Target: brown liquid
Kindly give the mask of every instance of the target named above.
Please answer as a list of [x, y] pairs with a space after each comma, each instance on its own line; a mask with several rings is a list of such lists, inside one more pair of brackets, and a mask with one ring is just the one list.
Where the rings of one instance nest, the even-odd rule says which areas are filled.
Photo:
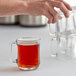
[[18, 67], [26, 68], [30, 68], [37, 67], [39, 64], [39, 44], [35, 44], [37, 45], [18, 45]]

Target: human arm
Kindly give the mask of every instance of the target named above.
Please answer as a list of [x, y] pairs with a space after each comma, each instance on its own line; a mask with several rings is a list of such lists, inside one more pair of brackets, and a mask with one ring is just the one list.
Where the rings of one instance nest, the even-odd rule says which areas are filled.
[[72, 9], [68, 9], [64, 3], [62, 1], [58, 0], [54, 1], [56, 0], [27, 0], [29, 1], [25, 0], [0, 0], [0, 16], [4, 16], [15, 15], [25, 14], [23, 15], [27, 14], [26, 15], [36, 16], [40, 16], [43, 15], [47, 17], [48, 19], [48, 23], [54, 23], [58, 21], [60, 18], [61, 20], [61, 17], [59, 13], [53, 8], [55, 7], [60, 8], [60, 9], [64, 14], [66, 17], [69, 17], [69, 10], [70, 10]]
[[24, 8], [25, 7], [25, 15], [27, 10], [26, 7], [26, 2], [24, 6], [24, 4], [22, 0], [0, 0], [0, 17], [14, 15], [18, 15], [23, 14]]

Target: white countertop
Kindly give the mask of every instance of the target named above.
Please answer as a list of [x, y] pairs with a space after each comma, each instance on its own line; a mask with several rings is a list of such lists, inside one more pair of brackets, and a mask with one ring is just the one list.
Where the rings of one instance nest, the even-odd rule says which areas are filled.
[[[76, 76], [76, 60], [66, 60], [52, 59], [50, 56], [49, 41], [49, 31], [48, 26], [44, 27], [32, 28], [28, 27], [30, 28], [24, 27], [25, 28], [18, 26], [13, 26], [11, 25], [7, 26], [9, 25], [4, 26], [0, 25], [0, 76]], [[14, 63], [12, 63], [9, 61], [10, 57], [10, 44], [16, 39], [20, 37], [26, 37], [28, 36], [32, 36], [39, 37], [41, 38], [40, 49], [40, 66], [37, 70], [31, 71], [22, 71], [18, 70], [17, 65]]]

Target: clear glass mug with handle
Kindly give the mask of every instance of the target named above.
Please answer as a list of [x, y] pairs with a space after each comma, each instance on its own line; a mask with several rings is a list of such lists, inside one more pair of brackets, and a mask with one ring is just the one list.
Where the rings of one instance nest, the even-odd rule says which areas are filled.
[[65, 18], [65, 17], [62, 13], [61, 16], [62, 14], [62, 19], [57, 22], [58, 23], [52, 24], [53, 23], [49, 24], [50, 41], [50, 46], [51, 56], [54, 57], [76, 57], [72, 55], [75, 55], [71, 53], [73, 52], [74, 54], [75, 52], [73, 51], [76, 51], [72, 48], [74, 44], [74, 48], [76, 45], [74, 42], [75, 41], [76, 42], [75, 40], [76, 36], [76, 11], [74, 10], [70, 12], [70, 17], [69, 18]]
[[12, 54], [11, 58], [14, 63], [17, 63], [19, 69], [22, 70], [29, 70], [27, 71], [31, 70], [35, 70], [37, 67], [38, 69], [38, 67], [40, 63], [40, 58], [39, 60], [40, 56], [39, 53], [40, 49], [39, 51], [40, 45], [40, 39], [35, 37], [21, 37], [23, 38], [16, 39], [16, 41], [11, 44], [11, 54]]
[[59, 39], [59, 40], [55, 37], [50, 37], [50, 53], [51, 57], [56, 58], [56, 57], [59, 58], [63, 59], [66, 58], [64, 59], [70, 58], [71, 59], [76, 58], [76, 35], [72, 35], [74, 36], [68, 36], [67, 38], [65, 37], [60, 36]]

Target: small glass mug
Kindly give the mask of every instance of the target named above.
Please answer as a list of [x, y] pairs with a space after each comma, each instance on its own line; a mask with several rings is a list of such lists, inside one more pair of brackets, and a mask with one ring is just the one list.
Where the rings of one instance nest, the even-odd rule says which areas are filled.
[[51, 37], [50, 40], [50, 47], [51, 53], [51, 57], [57, 57], [63, 59], [68, 59], [66, 58], [72, 59], [76, 59], [76, 35], [72, 35], [74, 36], [66, 36], [68, 37], [64, 36], [62, 38], [62, 36], [57, 39], [56, 37]]
[[[37, 68], [38, 67], [40, 63], [39, 54], [39, 50], [40, 46], [39, 48], [40, 44], [40, 39], [39, 38], [29, 37], [25, 37], [17, 39], [13, 44], [12, 42], [11, 48], [11, 54], [13, 54], [12, 57], [13, 62], [17, 63], [19, 69], [24, 70], [33, 70]], [[17, 50], [16, 52], [12, 50], [16, 50], [14, 49], [17, 47]], [[16, 47], [14, 47], [12, 49], [12, 45], [13, 47], [15, 45]], [[15, 59], [15, 57], [16, 57], [16, 58]]]
[[67, 18], [60, 12], [61, 17], [62, 15], [62, 19], [61, 20], [57, 20], [59, 21], [57, 22], [53, 24], [51, 24], [53, 23], [49, 24], [49, 32], [50, 36], [56, 36], [60, 35], [58, 36], [63, 35], [72, 35], [76, 34], [76, 10], [75, 12], [74, 10], [70, 12], [70, 14], [69, 18]]
[[63, 18], [54, 24], [50, 23], [52, 24], [49, 24], [49, 28], [50, 38], [50, 46], [51, 56], [53, 57], [57, 57], [62, 58], [60, 57], [66, 58], [70, 58], [68, 57], [75, 58], [76, 56], [76, 51], [75, 53], [76, 47], [76, 9], [74, 10], [73, 10], [69, 12], [70, 14], [69, 18], [66, 18], [61, 11], [60, 13], [59, 11], [60, 14]]

